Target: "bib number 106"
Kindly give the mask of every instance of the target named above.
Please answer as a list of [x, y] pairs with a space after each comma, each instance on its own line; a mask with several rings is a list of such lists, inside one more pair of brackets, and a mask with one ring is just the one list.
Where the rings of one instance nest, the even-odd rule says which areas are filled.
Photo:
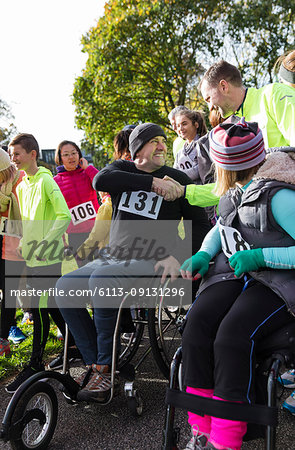
[[72, 221], [74, 225], [76, 225], [90, 219], [95, 218], [96, 214], [96, 212], [91, 201], [89, 201], [74, 207], [70, 210], [72, 217]]

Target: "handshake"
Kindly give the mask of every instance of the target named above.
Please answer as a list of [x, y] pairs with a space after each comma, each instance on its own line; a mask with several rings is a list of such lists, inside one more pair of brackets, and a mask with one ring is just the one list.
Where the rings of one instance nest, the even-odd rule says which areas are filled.
[[184, 194], [185, 186], [183, 186], [178, 182], [168, 176], [166, 176], [162, 179], [154, 177], [153, 179], [152, 188], [151, 190], [164, 198], [164, 200], [169, 201], [173, 201], [183, 196]]

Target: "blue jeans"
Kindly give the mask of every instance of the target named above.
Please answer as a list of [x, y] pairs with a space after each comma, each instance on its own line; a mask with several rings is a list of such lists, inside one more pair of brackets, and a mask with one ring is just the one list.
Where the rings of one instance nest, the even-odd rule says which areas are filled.
[[[123, 298], [119, 294], [130, 290], [134, 285], [134, 279], [137, 277], [154, 275], [154, 261], [141, 261], [131, 260], [126, 266], [125, 261], [116, 261], [111, 259], [107, 262], [98, 259], [60, 278], [56, 285], [56, 302], [68, 326], [83, 357], [85, 364], [111, 364], [112, 357], [113, 335], [117, 317], [118, 308]], [[86, 308], [87, 303], [94, 307], [94, 316], [92, 320]], [[89, 295], [82, 296], [84, 290], [90, 290]]]

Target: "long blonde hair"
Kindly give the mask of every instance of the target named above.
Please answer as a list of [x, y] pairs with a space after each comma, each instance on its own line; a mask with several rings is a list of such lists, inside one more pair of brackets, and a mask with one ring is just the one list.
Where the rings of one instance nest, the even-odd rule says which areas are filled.
[[236, 183], [240, 182], [241, 183], [245, 182], [245, 183], [249, 181], [263, 163], [261, 163], [251, 168], [239, 171], [234, 171], [226, 170], [215, 164], [215, 172], [216, 186], [214, 190], [215, 194], [220, 197], [226, 193], [230, 188], [236, 188]]
[[0, 184], [6, 183], [13, 180], [15, 177], [17, 170], [14, 164], [12, 163], [9, 167], [1, 171], [0, 172]]

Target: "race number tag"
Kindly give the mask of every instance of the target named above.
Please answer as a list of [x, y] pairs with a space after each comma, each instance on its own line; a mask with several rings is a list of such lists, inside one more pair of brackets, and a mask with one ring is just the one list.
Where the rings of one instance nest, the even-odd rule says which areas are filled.
[[72, 221], [73, 225], [76, 225], [88, 220], [96, 217], [96, 212], [91, 201], [90, 201], [83, 203], [74, 207], [70, 210], [72, 217]]
[[184, 171], [189, 169], [193, 167], [192, 161], [188, 156], [184, 155], [179, 159], [178, 163], [178, 167], [179, 165], [180, 169]]
[[124, 211], [135, 214], [140, 215], [152, 219], [157, 219], [162, 202], [164, 198], [154, 193], [142, 191], [137, 191], [135, 192], [122, 192], [121, 198], [118, 209]]
[[21, 238], [19, 227], [17, 226], [19, 221], [15, 220], [10, 220], [6, 217], [1, 216], [0, 231], [0, 235], [14, 237]]
[[234, 228], [228, 226], [224, 226], [219, 223], [219, 230], [221, 238], [222, 248], [225, 255], [229, 258], [233, 255], [238, 251], [249, 250], [250, 246], [243, 238], [239, 232]]

